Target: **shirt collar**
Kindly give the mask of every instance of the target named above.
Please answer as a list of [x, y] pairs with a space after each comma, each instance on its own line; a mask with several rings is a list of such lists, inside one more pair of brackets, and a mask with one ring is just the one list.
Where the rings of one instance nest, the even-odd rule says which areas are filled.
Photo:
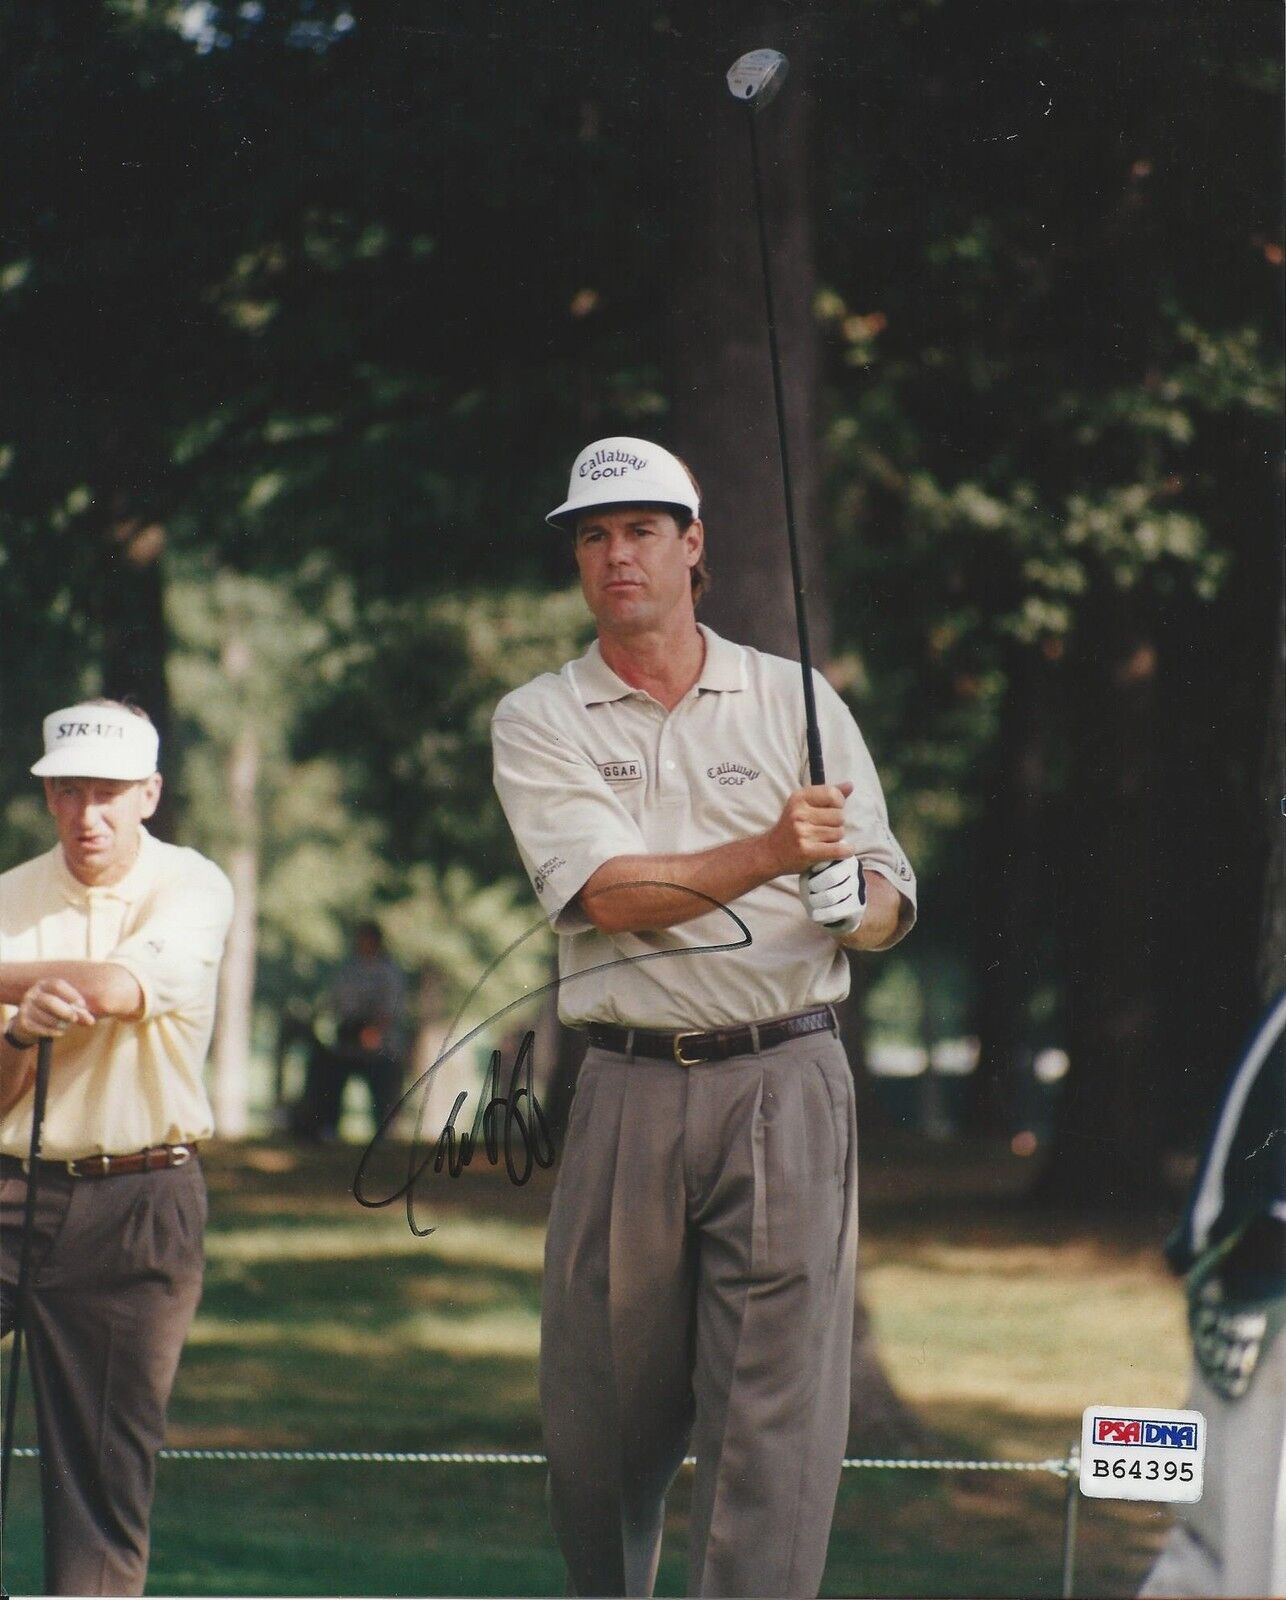
[[716, 634], [708, 627], [697, 624], [706, 641], [706, 656], [702, 672], [696, 686], [699, 691], [731, 692], [746, 688], [745, 648]]
[[[698, 693], [709, 691], [738, 691], [745, 687], [746, 678], [743, 647], [718, 635], [703, 624], [697, 624], [706, 644], [703, 668], [695, 686]], [[579, 697], [586, 706], [619, 700], [642, 691], [637, 690], [620, 678], [603, 659], [598, 640], [594, 639], [582, 657], [569, 664], [572, 683]]]
[[64, 897], [74, 905], [85, 905], [94, 899], [112, 899], [130, 904], [141, 898], [153, 876], [157, 844], [145, 828], [141, 828], [138, 854], [126, 875], [117, 883], [105, 886], [84, 885], [71, 872], [66, 863], [61, 847], [56, 845], [51, 853], [57, 878]]
[[598, 640], [594, 639], [583, 656], [568, 664], [568, 672], [577, 695], [586, 706], [619, 700], [638, 692], [618, 676], [603, 659]]

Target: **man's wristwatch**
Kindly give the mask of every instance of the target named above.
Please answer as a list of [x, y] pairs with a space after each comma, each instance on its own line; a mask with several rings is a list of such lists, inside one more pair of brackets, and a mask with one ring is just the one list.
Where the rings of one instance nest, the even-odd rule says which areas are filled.
[[5, 1030], [3, 1034], [4, 1041], [15, 1049], [21, 1051], [33, 1048], [37, 1041], [20, 1037], [13, 1030], [12, 1022]]

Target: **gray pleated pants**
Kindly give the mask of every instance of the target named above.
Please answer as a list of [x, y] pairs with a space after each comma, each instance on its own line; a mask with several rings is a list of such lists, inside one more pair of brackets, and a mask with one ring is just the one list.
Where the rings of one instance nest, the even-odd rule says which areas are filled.
[[689, 1594], [806, 1597], [820, 1588], [847, 1432], [856, 1242], [856, 1131], [852, 1075], [838, 1038], [827, 1032], [754, 1054], [690, 1068], [590, 1049], [581, 1070], [549, 1223], [545, 1260], [540, 1378], [553, 1524], [577, 1595], [650, 1595], [657, 1573], [666, 1491], [690, 1444], [696, 1457], [690, 1524]]

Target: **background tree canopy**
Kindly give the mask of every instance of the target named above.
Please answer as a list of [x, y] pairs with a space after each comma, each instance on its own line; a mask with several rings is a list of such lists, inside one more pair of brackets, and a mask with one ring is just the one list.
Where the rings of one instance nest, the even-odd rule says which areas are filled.
[[[809, 523], [835, 678], [863, 724], [923, 887], [922, 923], [869, 998], [882, 1028], [980, 1035], [979, 1119], [994, 1119], [1015, 1050], [1066, 1044], [1074, 1065], [1046, 1180], [1050, 1194], [1081, 1198], [1086, 1137], [1130, 1151], [1111, 1196], [1125, 1203], [1156, 1180], [1162, 1144], [1190, 1142], [1256, 1002], [1256, 959], [1281, 768], [1263, 757], [1280, 670], [1281, 8], [1264, 2], [1099, 6], [876, 0], [857, 6], [724, 4], [696, 17], [650, 2], [464, 5], [439, 0], [67, 1], [47, 8], [7, 0], [0, 55], [10, 200], [0, 299], [9, 381], [0, 400], [4, 866], [45, 839], [27, 770], [40, 713], [87, 691], [136, 694], [163, 721], [175, 802], [168, 826], [219, 855], [249, 849], [260, 894], [260, 1002], [277, 1005], [337, 953], [346, 920], [384, 906], [407, 960], [433, 959], [457, 981], [537, 915], [490, 790], [486, 719], [499, 693], [578, 649], [587, 632], [565, 548], [540, 525], [577, 447], [600, 432], [652, 433], [689, 455], [708, 490], [714, 566], [746, 639], [768, 638], [787, 596], [754, 554], [780, 535], [778, 503], [744, 488], [775, 464], [750, 429], [768, 394], [756, 264], [738, 231], [748, 196], [721, 76], [741, 43], [783, 42], [796, 64], [769, 184], [780, 217]], [[487, 913], [465, 937], [459, 910], [485, 891]], [[1263, 981], [1280, 984], [1280, 923]]]

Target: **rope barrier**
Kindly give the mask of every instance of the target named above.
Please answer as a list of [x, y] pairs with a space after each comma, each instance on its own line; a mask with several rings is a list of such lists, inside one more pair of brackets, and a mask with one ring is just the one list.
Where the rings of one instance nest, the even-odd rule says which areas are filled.
[[[161, 1458], [178, 1460], [267, 1463], [321, 1463], [544, 1466], [547, 1459], [543, 1454], [516, 1452], [329, 1450], [165, 1447], [160, 1451]], [[917, 1459], [874, 1457], [851, 1457], [842, 1462], [844, 1470], [938, 1470], [947, 1471], [1044, 1473], [1067, 1479], [1075, 1465], [1070, 1459], [1049, 1459], [1041, 1461], [1014, 1461], [963, 1459]], [[36, 1447], [15, 1447], [15, 1457], [34, 1459], [40, 1454]], [[695, 1457], [686, 1457], [684, 1465], [695, 1465]]]
[[1049, 1459], [1041, 1461], [1008, 1461], [959, 1459], [846, 1458], [841, 1465], [846, 1469], [917, 1470], [941, 1470], [979, 1472], [1012, 1472], [1045, 1473], [1066, 1479], [1074, 1464], [1066, 1459]]
[[[335, 1463], [482, 1466], [545, 1466], [548, 1459], [542, 1454], [523, 1452], [334, 1450], [171, 1447], [160, 1450], [161, 1457], [177, 1460], [258, 1463]], [[1079, 1450], [1074, 1444], [1067, 1458], [1036, 1461], [867, 1457], [847, 1457], [842, 1464], [844, 1469], [1026, 1473], [1042, 1473], [1059, 1477], [1066, 1485], [1064, 1504], [1062, 1595], [1065, 1599], [1074, 1593], [1077, 1495], [1076, 1487], [1079, 1470]], [[15, 1447], [13, 1456], [30, 1459], [40, 1456], [37, 1447]], [[686, 1457], [683, 1465], [693, 1467], [696, 1458]]]

